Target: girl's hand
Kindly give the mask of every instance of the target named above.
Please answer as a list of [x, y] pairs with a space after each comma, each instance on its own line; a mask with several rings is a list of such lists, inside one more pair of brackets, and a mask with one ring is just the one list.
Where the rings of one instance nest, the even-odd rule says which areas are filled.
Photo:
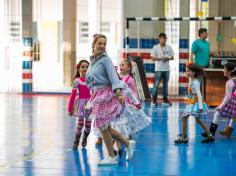
[[125, 101], [125, 97], [122, 95], [118, 96], [117, 97], [117, 98], [122, 105]]
[[138, 109], [141, 109], [142, 107], [141, 103], [137, 104], [134, 106]]
[[215, 109], [215, 111], [218, 111], [219, 110], [219, 106], [218, 105]]

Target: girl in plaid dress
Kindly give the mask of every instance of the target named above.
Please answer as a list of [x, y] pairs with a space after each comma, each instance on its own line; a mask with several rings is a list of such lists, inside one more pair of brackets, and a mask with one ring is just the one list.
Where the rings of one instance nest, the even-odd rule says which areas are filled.
[[91, 91], [91, 96], [90, 100], [92, 107], [92, 116], [94, 120], [94, 124], [93, 127], [98, 129], [101, 133], [103, 139], [108, 152], [108, 156], [106, 157], [97, 164], [102, 165], [112, 165], [117, 164], [117, 156], [114, 151], [112, 138], [120, 142], [125, 145], [126, 149], [126, 159], [128, 160], [132, 158], [135, 146], [135, 141], [131, 140], [127, 140], [116, 130], [111, 127], [112, 124], [125, 124], [125, 108], [123, 108], [122, 104], [124, 101], [124, 97], [122, 94], [122, 86], [111, 60], [109, 56], [105, 53], [106, 47], [107, 39], [105, 35], [99, 34], [95, 34], [92, 45], [92, 50], [93, 54], [90, 58], [91, 62], [86, 77], [86, 82]]
[[[91, 120], [87, 117], [89, 117], [91, 113], [91, 109], [90, 111], [85, 109], [85, 106], [88, 101], [90, 97], [90, 92], [86, 84], [85, 78], [86, 74], [89, 64], [89, 62], [85, 60], [81, 60], [77, 65], [76, 67], [77, 69], [75, 77], [73, 83], [73, 87], [69, 102], [68, 109], [68, 113], [71, 117], [73, 115], [78, 117], [78, 121], [75, 133], [73, 148], [75, 150], [77, 150], [80, 140], [81, 135], [83, 132], [82, 143], [82, 147], [85, 147], [87, 144], [87, 138], [90, 132], [91, 128]], [[77, 107], [74, 110], [73, 107]]]
[[[221, 104], [215, 109], [216, 111], [214, 114], [214, 118], [212, 123], [211, 124], [210, 128], [210, 132], [214, 135], [217, 129], [220, 117], [230, 119], [230, 122], [228, 126], [222, 131], [220, 131], [220, 134], [225, 136], [230, 137], [233, 131], [233, 123], [236, 117], [236, 67], [234, 63], [229, 62], [224, 65], [224, 76], [229, 78], [229, 79], [226, 83], [225, 96]], [[205, 134], [203, 133], [202, 135], [204, 136]]]

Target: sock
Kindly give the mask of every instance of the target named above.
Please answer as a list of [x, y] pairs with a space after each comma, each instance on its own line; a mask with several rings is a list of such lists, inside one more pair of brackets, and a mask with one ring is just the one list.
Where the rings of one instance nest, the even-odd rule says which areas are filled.
[[214, 122], [214, 124], [218, 124], [219, 120], [219, 119], [221, 116], [219, 112], [217, 110], [214, 114], [213, 124]]
[[230, 121], [229, 126], [232, 128], [233, 127], [234, 119], [231, 118]]

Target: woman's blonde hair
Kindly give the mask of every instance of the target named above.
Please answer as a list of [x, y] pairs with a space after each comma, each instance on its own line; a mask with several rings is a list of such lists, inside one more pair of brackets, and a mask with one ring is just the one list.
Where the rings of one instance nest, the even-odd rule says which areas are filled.
[[101, 34], [95, 34], [93, 37], [92, 48], [92, 52], [94, 52], [94, 46], [98, 39], [101, 38], [105, 38], [106, 41], [107, 39], [107, 38], [105, 35]]

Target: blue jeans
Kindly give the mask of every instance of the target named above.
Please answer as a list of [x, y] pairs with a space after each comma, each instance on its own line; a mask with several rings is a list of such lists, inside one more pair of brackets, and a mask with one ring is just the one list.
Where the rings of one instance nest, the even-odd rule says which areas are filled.
[[158, 94], [158, 90], [161, 79], [163, 80], [163, 99], [167, 99], [168, 95], [168, 83], [170, 75], [170, 72], [168, 71], [157, 71], [156, 73], [155, 71], [154, 84], [152, 96], [154, 102], [155, 100], [156, 102]]

